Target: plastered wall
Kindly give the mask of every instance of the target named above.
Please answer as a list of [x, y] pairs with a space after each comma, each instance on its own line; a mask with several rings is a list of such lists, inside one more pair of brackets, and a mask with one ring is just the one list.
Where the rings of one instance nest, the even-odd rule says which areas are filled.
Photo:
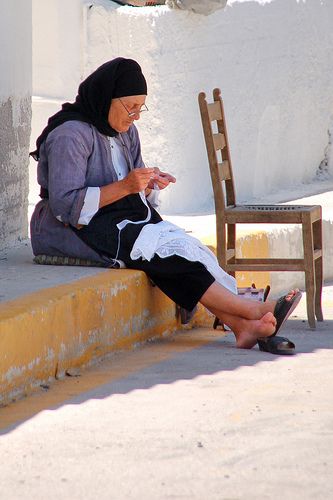
[[[220, 87], [224, 97], [235, 176], [239, 201], [263, 198], [290, 199], [303, 196], [305, 186], [313, 184], [309, 193], [323, 190], [321, 179], [332, 179], [331, 147], [333, 108], [333, 2], [329, 0], [229, 0], [226, 8], [205, 17], [188, 11], [170, 9], [166, 6], [139, 8], [118, 5], [110, 1], [73, 1], [69, 7], [69, 2], [50, 0], [39, 9], [40, 0], [34, 0], [34, 71], [36, 76], [34, 88], [36, 110], [32, 139], [36, 138], [49, 115], [55, 112], [63, 101], [75, 99], [76, 82], [107, 60], [120, 55], [137, 59], [142, 66], [148, 81], [149, 93], [147, 102], [150, 112], [139, 123], [144, 156], [147, 164], [169, 170], [177, 177], [177, 184], [163, 194], [162, 212], [172, 214], [208, 213], [213, 211], [213, 199], [197, 101], [197, 93], [202, 90], [210, 93], [214, 86]], [[48, 27], [48, 36], [43, 46], [38, 42], [45, 31], [45, 18], [54, 20]]]
[[13, 245], [19, 240], [27, 237], [28, 229], [27, 207], [28, 203], [28, 159], [31, 113], [31, 80], [32, 70], [31, 13], [31, 2], [27, 0], [14, 0], [10, 2], [0, 2], [0, 144], [0, 250]]

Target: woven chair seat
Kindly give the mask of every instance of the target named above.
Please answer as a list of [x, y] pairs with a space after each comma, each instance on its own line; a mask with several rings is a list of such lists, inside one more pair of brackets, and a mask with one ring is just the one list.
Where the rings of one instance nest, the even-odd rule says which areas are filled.
[[311, 206], [285, 205], [237, 205], [233, 207], [227, 207], [227, 209], [234, 208], [238, 210], [244, 210], [244, 211], [248, 210], [255, 211], [295, 211], [299, 210], [301, 211], [315, 208], [315, 206]]

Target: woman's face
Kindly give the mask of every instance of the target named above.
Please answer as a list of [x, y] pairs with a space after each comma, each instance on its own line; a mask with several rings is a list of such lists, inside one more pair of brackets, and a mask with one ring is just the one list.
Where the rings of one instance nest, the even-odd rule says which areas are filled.
[[110, 126], [118, 132], [126, 132], [135, 120], [139, 120], [140, 116], [140, 109], [145, 105], [146, 95], [138, 95], [136, 96], [127, 96], [119, 98], [112, 99], [111, 104], [108, 115], [108, 122]]

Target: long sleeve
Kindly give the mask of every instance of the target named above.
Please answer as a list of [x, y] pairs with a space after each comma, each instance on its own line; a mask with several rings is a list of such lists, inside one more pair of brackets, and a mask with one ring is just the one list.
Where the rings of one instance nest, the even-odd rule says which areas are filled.
[[100, 187], [88, 187], [86, 193], [83, 206], [79, 217], [78, 224], [83, 225], [88, 225], [93, 216], [97, 213], [99, 209], [100, 197]]
[[86, 182], [87, 162], [92, 149], [92, 136], [90, 141], [78, 131], [72, 129], [68, 130], [65, 129], [61, 132], [55, 130], [48, 137], [46, 143], [46, 150], [48, 161], [48, 186], [50, 207], [55, 217], [63, 222], [76, 226], [80, 217], [87, 191]]

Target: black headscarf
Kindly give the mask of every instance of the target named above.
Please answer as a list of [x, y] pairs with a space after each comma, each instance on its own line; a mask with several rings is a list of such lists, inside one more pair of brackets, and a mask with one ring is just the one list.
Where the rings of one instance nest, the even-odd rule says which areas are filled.
[[40, 147], [51, 131], [63, 123], [70, 120], [77, 120], [93, 124], [103, 135], [114, 136], [119, 133], [111, 127], [108, 122], [108, 114], [112, 99], [126, 96], [139, 95], [147, 95], [147, 87], [145, 79], [140, 66], [137, 62], [131, 59], [117, 58], [102, 65], [83, 81], [80, 85], [78, 90], [78, 94], [74, 103], [64, 103], [61, 110], [49, 118], [48, 123], [36, 142], [36, 150], [29, 154], [38, 162]]

